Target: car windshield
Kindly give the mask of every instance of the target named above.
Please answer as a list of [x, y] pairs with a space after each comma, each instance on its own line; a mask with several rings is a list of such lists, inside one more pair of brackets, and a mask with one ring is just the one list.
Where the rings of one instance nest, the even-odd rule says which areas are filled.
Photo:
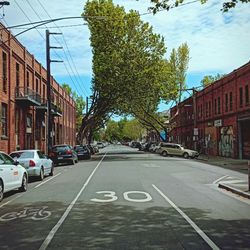
[[70, 148], [66, 145], [61, 145], [63, 146], [58, 146], [53, 148], [52, 150], [55, 152], [64, 151], [69, 149]]
[[30, 151], [25, 151], [21, 152], [18, 152], [12, 153], [9, 155], [13, 158], [19, 159], [28, 158], [34, 158], [34, 152]]

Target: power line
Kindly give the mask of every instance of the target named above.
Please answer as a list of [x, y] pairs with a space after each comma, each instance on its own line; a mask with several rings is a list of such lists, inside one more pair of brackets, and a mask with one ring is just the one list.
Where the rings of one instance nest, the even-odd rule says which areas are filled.
[[[30, 22], [32, 22], [25, 12], [21, 7], [16, 1], [17, 0], [14, 0], [14, 1], [19, 8], [25, 16]], [[33, 29], [34, 27], [45, 42], [45, 39], [39, 30], [36, 29], [36, 26], [33, 26]], [[71, 79], [73, 83], [74, 83], [74, 82], [65, 64], [64, 65], [66, 69], [66, 70], [70, 76]], [[80, 93], [77, 87], [75, 86], [78, 93], [78, 95], [80, 95], [79, 92]], [[62, 58], [56, 53], [58, 57], [62, 60]], [[46, 24], [47, 23], [43, 24], [46, 25]]]
[[[37, 29], [48, 29], [46, 28], [51, 29], [66, 28], [77, 27], [84, 26], [88, 24], [83, 23], [82, 24], [68, 25], [63, 25], [53, 26], [55, 27], [51, 26], [41, 27], [37, 27]], [[15, 27], [17, 28], [10, 28], [12, 29], [23, 30], [28, 28], [22, 27], [24, 28], [20, 27]]]
[[[66, 46], [66, 48], [68, 52], [70, 59], [74, 68], [75, 72], [72, 69], [72, 72], [77, 74], [78, 78], [76, 78], [77, 81], [79, 85], [81, 90], [83, 91], [83, 93], [85, 96], [85, 97], [88, 95], [85, 95], [83, 90], [81, 87], [82, 85], [83, 87], [87, 94], [87, 92], [88, 92], [85, 87], [84, 85], [85, 84], [81, 82], [81, 78], [78, 72], [75, 64], [71, 54], [65, 38], [63, 34], [62, 36], [63, 40]], [[40, 1], [41, 0], [37, 0], [40, 5], [48, 16], [48, 17], [52, 19], [48, 12], [44, 7]], [[56, 23], [54, 21], [55, 27], [56, 25], [61, 33], [63, 31], [58, 27]], [[79, 78], [80, 82], [79, 84], [78, 80]], [[66, 56], [66, 53], [64, 49], [63, 49], [65, 53]], [[71, 66], [69, 62], [70, 68]]]

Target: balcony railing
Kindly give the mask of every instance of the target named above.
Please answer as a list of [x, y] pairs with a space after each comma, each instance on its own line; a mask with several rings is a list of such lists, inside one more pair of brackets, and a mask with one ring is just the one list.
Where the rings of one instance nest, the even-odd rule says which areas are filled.
[[47, 110], [47, 100], [43, 98], [41, 98], [41, 105], [36, 107], [36, 110], [43, 111], [41, 112], [46, 112]]
[[16, 100], [24, 105], [29, 106], [40, 106], [41, 104], [41, 96], [31, 89], [30, 89], [26, 87], [16, 87], [16, 92], [15, 96]]
[[62, 111], [60, 107], [52, 103], [51, 104], [51, 113], [53, 116], [57, 116], [61, 117], [62, 115]]

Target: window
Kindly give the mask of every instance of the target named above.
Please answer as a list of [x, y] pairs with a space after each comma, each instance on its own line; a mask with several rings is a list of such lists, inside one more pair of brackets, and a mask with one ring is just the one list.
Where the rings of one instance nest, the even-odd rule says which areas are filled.
[[225, 96], [225, 111], [228, 112], [228, 93], [226, 93]]
[[218, 114], [222, 113], [221, 112], [221, 100], [219, 96], [218, 98]]
[[18, 63], [16, 63], [16, 86], [19, 87], [20, 83], [20, 68]]
[[7, 90], [7, 57], [6, 53], [3, 52], [2, 55], [3, 62], [2, 63], [3, 79], [3, 92], [5, 92], [6, 94]]
[[217, 99], [215, 99], [214, 102], [214, 109], [216, 115], [217, 113]]
[[26, 127], [28, 128], [32, 128], [32, 115], [31, 114], [27, 114], [26, 123]]
[[39, 82], [37, 78], [36, 79], [36, 93], [39, 93]]
[[231, 91], [230, 93], [229, 100], [230, 98], [229, 103], [230, 106], [229, 107], [230, 111], [234, 110], [233, 109], [233, 96]]
[[211, 112], [211, 105], [212, 107], [211, 102], [210, 100], [209, 102], [209, 118], [211, 115], [212, 110]]
[[29, 72], [27, 70], [26, 75], [26, 83], [28, 89], [29, 87], [29, 79], [30, 81], [29, 76]]
[[15, 111], [15, 133], [19, 133], [20, 121], [20, 112], [17, 108]]
[[2, 104], [2, 115], [1, 119], [2, 125], [1, 133], [2, 131], [1, 135], [7, 137], [7, 130], [8, 126], [7, 119], [7, 104], [3, 103]]
[[239, 106], [242, 107], [243, 105], [243, 89], [241, 86], [239, 89]]
[[245, 87], [245, 103], [247, 107], [249, 104], [249, 88], [247, 84]]

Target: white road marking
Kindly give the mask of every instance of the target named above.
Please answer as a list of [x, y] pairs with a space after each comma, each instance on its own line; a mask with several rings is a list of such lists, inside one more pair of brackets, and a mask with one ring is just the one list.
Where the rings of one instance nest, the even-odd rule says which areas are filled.
[[0, 204], [0, 208], [1, 208], [6, 205], [12, 202], [18, 198], [24, 195], [24, 193], [22, 194], [20, 194], [11, 200], [10, 200], [5, 203], [1, 205]]
[[149, 164], [146, 163], [142, 164], [144, 167], [151, 168], [160, 168], [160, 166], [155, 164]]
[[226, 178], [230, 176], [226, 175], [224, 176], [223, 176], [214, 181], [213, 184], [217, 184], [217, 183], [225, 178]]
[[33, 188], [37, 188], [41, 186], [49, 181], [53, 179], [61, 174], [61, 172], [56, 175], [48, 179], [47, 180], [42, 182]]
[[[152, 200], [152, 198], [150, 194], [142, 191], [127, 191], [129, 192], [125, 192], [123, 195], [125, 200], [133, 202], [147, 202]], [[129, 194], [142, 194], [146, 196], [147, 197], [143, 199], [139, 199], [129, 198]]]
[[40, 250], [44, 250], [46, 249], [53, 238], [57, 231], [63, 223], [72, 209], [75, 204], [82, 193], [83, 192], [97, 170], [107, 153], [105, 153], [105, 154], [100, 161], [96, 167], [92, 172], [88, 178], [77, 195], [67, 208], [62, 216], [54, 227], [53, 227], [39, 249]]
[[166, 201], [180, 214], [193, 228], [203, 239], [213, 250], [219, 250], [220, 248], [204, 233], [189, 217], [176, 205], [158, 188], [153, 184], [152, 185], [153, 187]]

